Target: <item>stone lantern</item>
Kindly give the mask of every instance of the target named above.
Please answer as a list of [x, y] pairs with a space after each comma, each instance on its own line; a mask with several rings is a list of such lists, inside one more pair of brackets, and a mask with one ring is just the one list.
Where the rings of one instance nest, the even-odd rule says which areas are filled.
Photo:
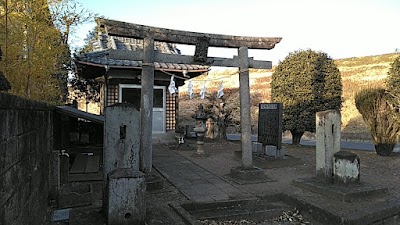
[[195, 154], [198, 155], [206, 155], [206, 154], [203, 147], [204, 145], [204, 138], [206, 130], [206, 124], [207, 116], [204, 109], [202, 104], [200, 104], [193, 117], [196, 121], [196, 123], [194, 129], [193, 129], [196, 134], [197, 140], [197, 150]]

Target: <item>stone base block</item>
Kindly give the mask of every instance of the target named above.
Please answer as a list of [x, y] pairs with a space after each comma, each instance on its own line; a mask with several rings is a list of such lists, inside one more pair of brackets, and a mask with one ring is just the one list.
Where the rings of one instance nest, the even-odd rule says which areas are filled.
[[265, 148], [265, 155], [273, 157], [277, 157], [277, 151], [276, 146], [268, 145], [266, 145]]
[[91, 184], [73, 183], [69, 183], [62, 186], [58, 195], [58, 207], [61, 208], [69, 208], [73, 207], [91, 205], [92, 203], [92, 188]]
[[142, 172], [131, 169], [118, 169], [108, 173], [107, 190], [107, 201], [106, 199], [108, 225], [131, 224], [144, 225], [146, 212], [145, 197], [146, 188], [145, 181], [145, 176]]
[[271, 145], [266, 145], [265, 148], [265, 155], [272, 157], [279, 158], [284, 158], [285, 154], [285, 152], [283, 148], [279, 149], [276, 148], [278, 147]]
[[358, 155], [354, 153], [347, 151], [340, 151], [334, 154], [333, 166], [334, 182], [334, 183], [343, 184], [347, 184], [356, 183], [360, 182], [360, 159]]
[[258, 154], [256, 153], [261, 153], [263, 152], [263, 148], [262, 143], [256, 142], [252, 142], [252, 152]]
[[372, 197], [382, 195], [387, 193], [388, 189], [384, 187], [381, 187], [365, 183], [356, 183], [349, 185], [340, 185], [331, 183], [316, 177], [311, 178], [304, 178], [291, 181], [293, 185], [300, 188], [316, 193], [326, 196], [330, 198], [339, 200], [342, 202], [350, 202], [364, 198]]

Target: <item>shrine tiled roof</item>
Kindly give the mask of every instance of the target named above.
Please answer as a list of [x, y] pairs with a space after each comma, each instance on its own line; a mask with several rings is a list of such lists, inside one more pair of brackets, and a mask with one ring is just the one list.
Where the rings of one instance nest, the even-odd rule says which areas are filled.
[[[130, 68], [135, 68], [140, 69], [142, 66], [142, 61], [128, 60], [114, 59], [109, 56], [109, 50], [124, 50], [137, 51], [143, 49], [143, 40], [141, 39], [129, 38], [125, 37], [111, 36], [103, 33], [98, 35], [98, 39], [93, 43], [93, 51], [91, 52], [80, 54], [76, 59], [78, 63], [91, 65], [96, 66], [102, 66], [107, 65], [111, 67]], [[167, 63], [155, 62], [154, 65], [156, 70], [176, 71], [180, 71], [195, 72], [207, 71], [209, 67], [201, 65], [185, 64]], [[180, 50], [173, 44], [163, 42], [159, 42], [155, 41], [155, 50], [162, 53], [173, 54], [180, 54]]]

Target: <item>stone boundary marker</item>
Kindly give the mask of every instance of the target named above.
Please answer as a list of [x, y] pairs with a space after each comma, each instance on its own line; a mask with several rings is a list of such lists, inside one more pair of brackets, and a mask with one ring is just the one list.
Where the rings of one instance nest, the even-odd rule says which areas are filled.
[[318, 177], [328, 180], [328, 181], [332, 179], [333, 173], [333, 157], [336, 152], [340, 151], [340, 144], [341, 140], [340, 135], [340, 131], [341, 117], [339, 112], [335, 110], [326, 110], [328, 111], [316, 112], [316, 133], [317, 137], [316, 142], [316, 173]]

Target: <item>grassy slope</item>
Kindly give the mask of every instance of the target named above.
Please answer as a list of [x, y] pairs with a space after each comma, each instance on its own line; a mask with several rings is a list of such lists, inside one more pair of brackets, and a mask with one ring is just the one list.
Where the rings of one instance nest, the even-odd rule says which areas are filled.
[[[363, 89], [373, 87], [381, 87], [385, 85], [385, 79], [390, 65], [400, 54], [389, 54], [374, 56], [370, 56], [350, 58], [335, 60], [336, 65], [341, 72], [342, 77], [343, 89], [342, 125], [343, 132], [354, 133], [364, 133], [368, 131], [363, 121], [354, 104], [354, 97], [357, 92]], [[208, 80], [206, 83], [208, 93], [216, 93], [222, 77], [224, 89], [235, 89], [239, 88], [238, 69], [221, 71], [212, 71], [206, 76], [201, 76], [193, 80], [194, 87], [194, 91], [197, 95], [204, 84], [204, 80]], [[250, 81], [252, 97], [256, 96], [258, 98], [251, 100], [256, 101], [269, 102], [271, 90], [270, 87], [271, 77], [273, 70], [250, 70]], [[188, 100], [186, 93], [187, 87], [186, 85], [180, 88], [180, 116], [184, 125], [191, 120], [191, 116], [199, 103], [207, 102], [198, 98], [198, 94], [193, 100]], [[257, 102], [253, 102], [252, 112], [253, 122], [255, 126], [257, 115]]]
[[351, 133], [357, 133], [368, 132], [368, 129], [362, 119], [361, 115], [355, 107], [354, 98], [356, 93], [363, 89], [375, 87], [384, 87], [387, 74], [390, 65], [396, 57], [400, 56], [400, 54], [384, 54], [386, 55], [370, 56], [335, 60], [336, 65], [341, 72], [343, 88], [343, 98], [342, 119], [342, 127], [343, 131]]

